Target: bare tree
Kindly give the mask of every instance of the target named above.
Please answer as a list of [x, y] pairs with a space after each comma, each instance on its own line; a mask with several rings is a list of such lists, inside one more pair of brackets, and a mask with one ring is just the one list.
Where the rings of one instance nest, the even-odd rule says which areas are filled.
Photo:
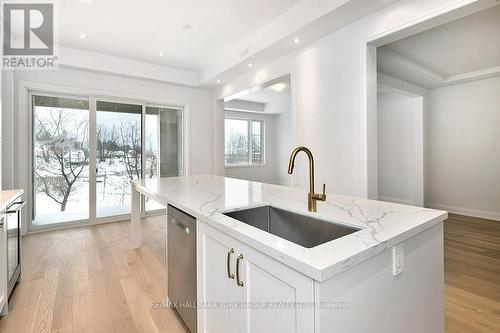
[[152, 138], [153, 137], [149, 136], [147, 141], [146, 148], [146, 166], [145, 164], [147, 175], [149, 178], [153, 178], [157, 173], [158, 162], [157, 161], [157, 156], [153, 148]]
[[49, 114], [42, 116], [37, 114], [35, 120], [35, 131], [37, 145], [36, 150], [37, 167], [35, 169], [36, 178], [35, 183], [36, 191], [45, 193], [50, 198], [60, 205], [61, 211], [65, 211], [67, 203], [70, 197], [71, 193], [75, 188], [78, 180], [88, 162], [88, 120], [75, 119], [68, 112], [62, 109], [50, 109]]
[[141, 178], [141, 129], [138, 121], [121, 121], [120, 130], [120, 146], [123, 152], [123, 156], [126, 168], [127, 174], [130, 179], [137, 179]]
[[97, 153], [99, 161], [105, 161], [106, 157], [106, 143], [108, 134], [107, 127], [102, 125], [98, 125], [96, 131], [97, 151]]
[[231, 163], [248, 161], [248, 141], [246, 137], [231, 132], [230, 138], [226, 139], [225, 148], [225, 155], [226, 161]]

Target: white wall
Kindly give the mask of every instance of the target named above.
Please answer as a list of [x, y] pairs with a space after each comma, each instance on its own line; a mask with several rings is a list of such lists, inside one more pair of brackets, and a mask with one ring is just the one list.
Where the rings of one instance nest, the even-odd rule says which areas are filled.
[[226, 116], [236, 118], [259, 120], [264, 120], [264, 136], [265, 164], [261, 166], [233, 166], [225, 168], [225, 176], [230, 177], [255, 181], [285, 185], [289, 184], [289, 177], [287, 177], [287, 171], [286, 167], [282, 170], [278, 155], [283, 154], [282, 150], [286, 150], [284, 141], [289, 136], [290, 130], [290, 126], [286, 127], [278, 116], [273, 114], [264, 114], [241, 112], [225, 111]]
[[378, 121], [378, 188], [379, 200], [403, 203], [406, 204], [415, 204], [413, 195], [414, 189], [414, 176], [413, 164], [414, 151], [413, 98], [409, 96], [393, 92], [378, 94], [378, 107], [377, 111]]
[[[366, 116], [363, 109], [364, 88], [366, 84], [364, 72], [366, 61], [364, 42], [375, 37], [406, 26], [410, 22], [421, 20], [437, 13], [452, 5], [464, 4], [459, 0], [403, 0], [361, 20], [260, 68], [256, 68], [250, 72], [213, 91], [213, 102], [253, 85], [288, 73], [292, 73], [293, 99], [296, 112], [295, 123], [294, 144], [308, 146], [315, 155], [317, 186], [323, 182], [327, 183], [327, 191], [358, 196], [367, 196], [367, 187], [366, 152], [363, 148], [366, 144]], [[307, 164], [303, 160], [297, 162], [297, 169], [294, 183], [303, 188], [307, 188]], [[217, 121], [216, 154], [220, 159], [223, 142], [220, 134], [222, 123], [219, 112]], [[223, 168], [218, 164], [216, 169], [219, 173]]]
[[[28, 159], [30, 152], [30, 143], [28, 142], [29, 124], [28, 96], [26, 91], [19, 90], [22, 83], [41, 85], [48, 85], [46, 90], [53, 90], [52, 85], [75, 91], [96, 91], [103, 95], [118, 95], [124, 98], [140, 98], [151, 102], [186, 106], [188, 127], [188, 161], [187, 170], [188, 174], [209, 174], [213, 173], [213, 115], [213, 111], [209, 93], [203, 90], [159, 83], [104, 74], [64, 68], [58, 70], [50, 71], [17, 71], [12, 79], [14, 90], [14, 108], [5, 111], [3, 115], [4, 120], [8, 119], [13, 125], [3, 135], [4, 142], [8, 151], [12, 152], [12, 158], [4, 162], [3, 178], [9, 178], [14, 173], [16, 180], [8, 184], [12, 187], [19, 187], [29, 191], [28, 177], [30, 170]], [[6, 124], [4, 129], [10, 125]]]
[[500, 220], [500, 137], [499, 133], [500, 117], [500, 77], [429, 90], [428, 132], [428, 153], [426, 195], [427, 206], [444, 209], [454, 212], [469, 215]]
[[13, 112], [14, 108], [14, 71], [9, 70], [7, 71], [3, 71], [2, 80], [2, 115], [1, 119], [2, 127], [2, 137], [1, 142], [6, 142], [6, 144], [2, 146], [2, 183], [3, 189], [11, 189], [15, 188], [15, 183], [13, 163], [15, 158], [14, 151], [14, 146], [12, 143], [12, 136], [14, 132], [14, 119], [15, 113]]
[[274, 125], [275, 129], [274, 133], [275, 147], [275, 178], [277, 183], [284, 185], [291, 185], [291, 176], [287, 173], [289, 157], [293, 149], [292, 140], [291, 112], [289, 111], [274, 116]]

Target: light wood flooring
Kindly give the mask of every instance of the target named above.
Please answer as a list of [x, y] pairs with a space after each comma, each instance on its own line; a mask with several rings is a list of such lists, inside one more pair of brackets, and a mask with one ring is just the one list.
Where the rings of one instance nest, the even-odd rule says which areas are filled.
[[143, 224], [144, 243], [140, 249], [130, 250], [130, 222], [122, 222], [28, 235], [23, 239], [22, 272], [22, 281], [14, 291], [9, 314], [0, 320], [0, 333], [51, 332], [119, 333], [132, 332], [166, 332], [170, 333], [185, 332], [174, 313], [169, 308], [152, 306], [152, 302], [163, 302], [166, 294], [165, 243], [165, 216], [149, 217]]
[[[165, 300], [165, 225], [163, 217], [150, 217], [143, 224], [144, 243], [140, 249], [131, 251], [129, 241], [129, 222], [116, 223], [29, 235], [23, 239], [23, 268], [22, 283], [15, 289], [9, 315], [0, 320], [0, 333], [51, 332], [97, 332], [101, 333], [144, 332], [185, 332], [174, 313], [168, 308], [152, 306], [152, 302]], [[445, 223], [445, 257], [446, 329], [447, 333], [464, 332], [500, 332], [500, 222], [451, 215]]]
[[445, 284], [446, 306], [446, 332], [500, 332], [500, 221], [491, 221], [482, 219], [450, 214], [449, 219], [444, 223], [445, 246]]

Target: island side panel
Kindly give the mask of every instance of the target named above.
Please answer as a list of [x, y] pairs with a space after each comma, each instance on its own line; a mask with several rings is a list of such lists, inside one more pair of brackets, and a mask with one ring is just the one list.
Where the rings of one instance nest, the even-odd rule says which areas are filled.
[[134, 185], [132, 185], [131, 205], [131, 242], [132, 248], [137, 248], [141, 246], [142, 240], [142, 233], [140, 217], [140, 201], [141, 195], [137, 190]]
[[325, 302], [334, 308], [317, 308], [316, 332], [348, 332], [357, 333], [372, 332], [439, 333], [444, 332], [444, 283], [443, 222], [422, 232], [404, 242], [404, 271], [398, 276], [393, 275], [393, 261], [392, 248], [387, 249], [381, 253], [323, 282], [316, 282], [316, 301]]

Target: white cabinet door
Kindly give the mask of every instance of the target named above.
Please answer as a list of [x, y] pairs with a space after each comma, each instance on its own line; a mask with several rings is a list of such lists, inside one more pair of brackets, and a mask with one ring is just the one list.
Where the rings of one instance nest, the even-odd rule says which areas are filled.
[[197, 284], [198, 288], [198, 332], [203, 333], [233, 333], [234, 317], [231, 315], [235, 308], [231, 308], [231, 302], [237, 301], [237, 296], [235, 286], [235, 279], [228, 276], [228, 271], [227, 260], [229, 255], [229, 274], [234, 277], [235, 267], [235, 259], [234, 246], [231, 239], [209, 227], [202, 223], [198, 223], [197, 232], [197, 262], [198, 272], [197, 276], [198, 280]]
[[243, 301], [248, 305], [245, 309], [243, 331], [249, 333], [254, 332], [265, 333], [269, 332], [308, 333], [314, 332], [314, 310], [313, 306], [314, 294], [314, 287], [313, 280], [306, 276], [248, 246], [242, 244], [237, 248], [243, 255], [240, 266], [240, 274], [243, 285]]
[[[201, 305], [215, 301], [228, 306], [216, 309], [205, 308], [201, 307], [198, 312], [198, 326], [199, 332], [210, 333], [241, 333], [245, 332], [252, 333], [281, 332], [294, 333], [310, 333], [314, 331], [314, 309], [312, 305], [314, 298], [314, 287], [313, 280], [281, 263], [221, 232], [199, 221], [198, 226], [198, 259], [198, 299]], [[235, 275], [234, 279], [228, 277], [227, 254], [231, 249], [235, 249], [230, 258], [229, 273]], [[297, 304], [306, 306], [296, 308]]]
[[6, 220], [3, 214], [0, 218], [0, 225], [1, 223], [0, 230], [0, 314], [7, 302], [8, 279], [7, 264], [7, 238], [6, 231], [7, 227], [4, 223]]

